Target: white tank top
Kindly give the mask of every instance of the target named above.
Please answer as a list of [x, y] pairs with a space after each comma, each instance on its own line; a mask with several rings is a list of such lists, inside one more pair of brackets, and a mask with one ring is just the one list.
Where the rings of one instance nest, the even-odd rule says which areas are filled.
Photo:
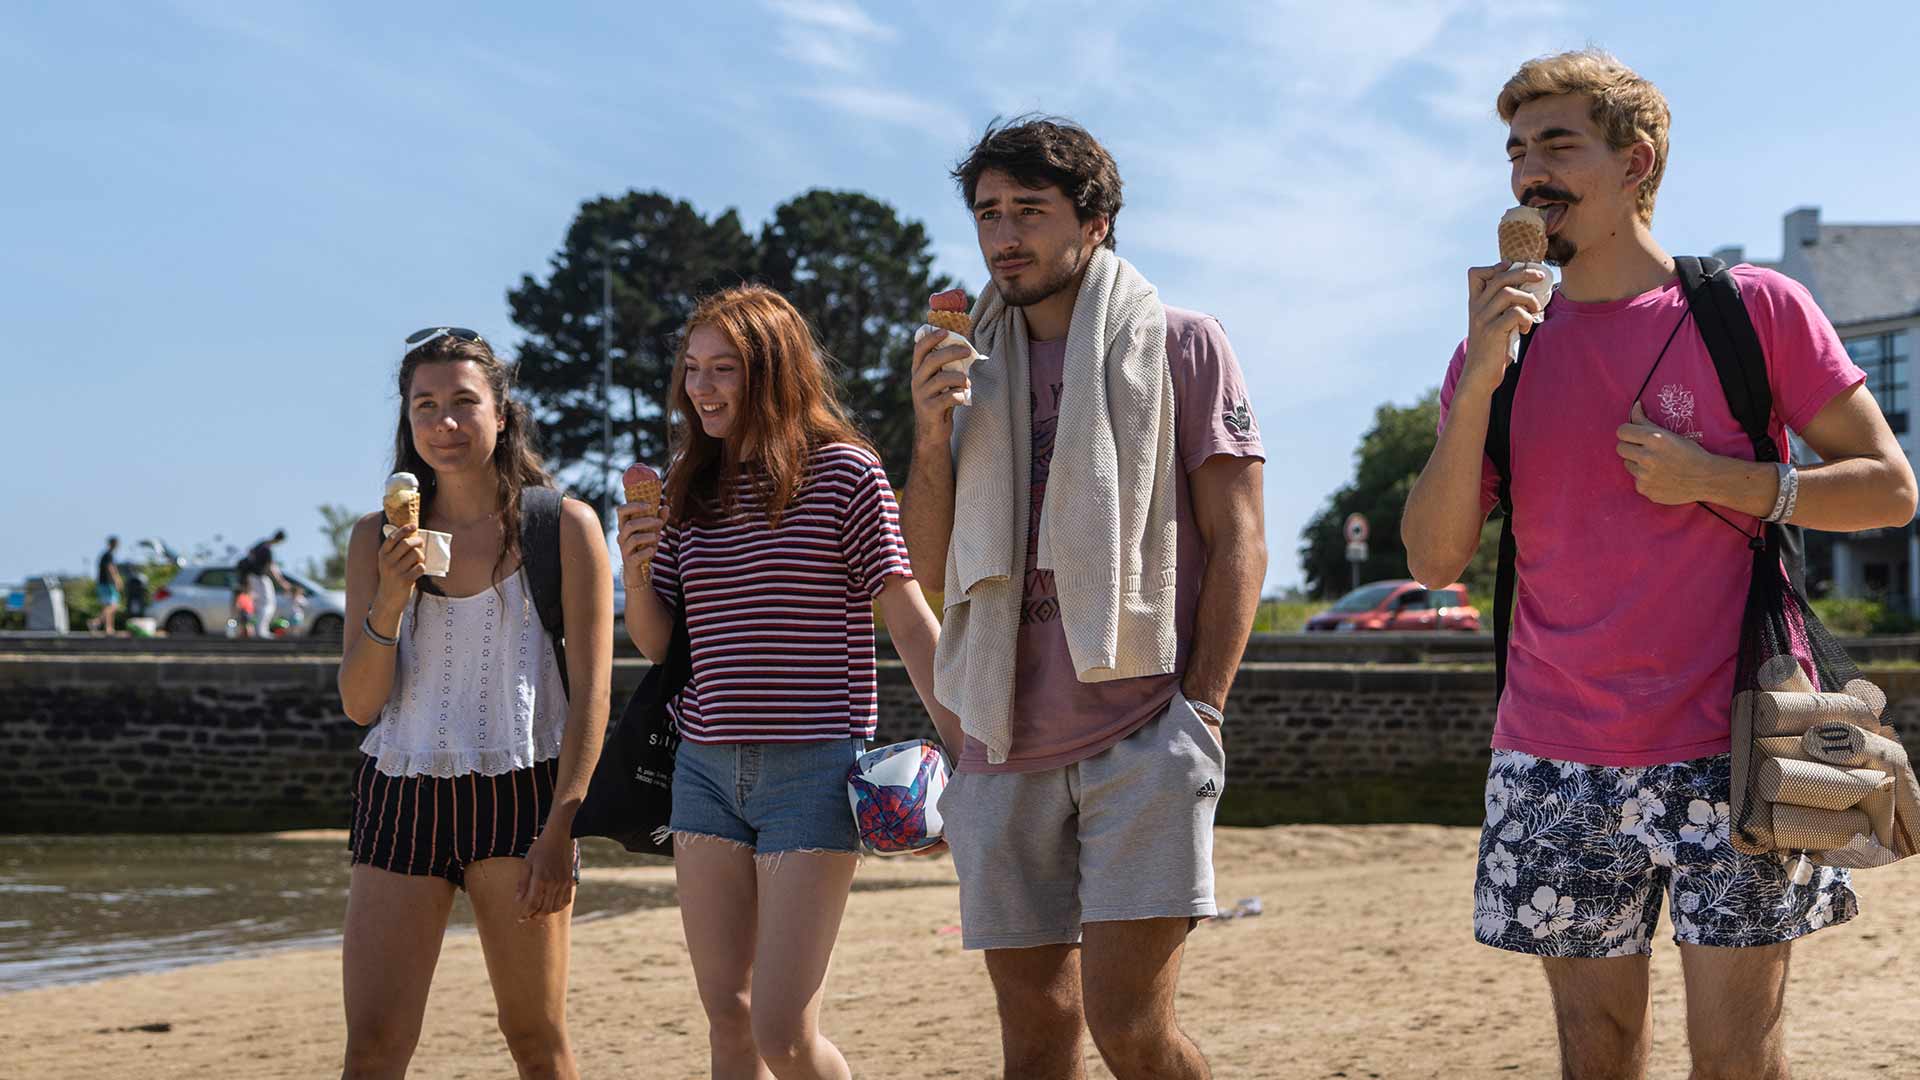
[[468, 774], [497, 775], [531, 766], [559, 755], [568, 711], [554, 650], [525, 585], [524, 571], [517, 571], [497, 586], [460, 599], [420, 593], [417, 608], [410, 604], [400, 626], [394, 692], [360, 747], [389, 776], [427, 775], [449, 777]]

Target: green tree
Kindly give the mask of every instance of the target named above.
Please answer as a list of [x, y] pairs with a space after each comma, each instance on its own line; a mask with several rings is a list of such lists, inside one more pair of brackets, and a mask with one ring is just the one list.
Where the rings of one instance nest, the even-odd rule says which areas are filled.
[[[598, 499], [602, 477], [634, 460], [665, 464], [670, 434], [665, 409], [677, 337], [700, 295], [751, 279], [762, 281], [786, 294], [812, 323], [826, 352], [836, 359], [843, 397], [890, 467], [903, 468], [910, 453], [912, 422], [908, 385], [912, 330], [921, 320], [927, 294], [948, 287], [947, 278], [933, 275], [929, 237], [921, 223], [901, 219], [890, 206], [861, 193], [814, 190], [778, 206], [757, 241], [744, 231], [734, 210], [708, 220], [690, 203], [660, 194], [635, 192], [583, 204], [543, 282], [527, 276], [507, 295], [514, 322], [527, 334], [517, 357], [519, 387], [532, 404], [543, 429], [543, 452], [583, 499]], [[613, 461], [601, 462], [600, 352], [602, 259], [612, 268]]]
[[948, 277], [933, 275], [928, 233], [920, 222], [901, 219], [892, 207], [865, 194], [814, 189], [778, 207], [759, 238], [759, 278], [788, 297], [808, 318], [827, 353], [837, 362], [843, 397], [857, 421], [900, 482], [912, 450], [913, 424], [910, 378], [913, 330], [923, 321], [928, 295], [951, 287]]
[[[517, 384], [530, 401], [542, 426], [542, 451], [581, 498], [596, 501], [612, 472], [636, 460], [665, 464], [669, 426], [664, 410], [678, 332], [701, 295], [749, 278], [755, 263], [755, 247], [733, 210], [709, 220], [689, 203], [660, 194], [630, 191], [616, 198], [600, 198], [583, 204], [542, 282], [527, 275], [507, 296], [514, 323], [527, 335], [517, 355]], [[613, 460], [601, 460], [601, 344], [603, 271], [611, 270]]]
[[324, 522], [319, 530], [328, 541], [328, 553], [323, 560], [310, 560], [307, 573], [328, 589], [345, 589], [347, 560], [352, 529], [361, 514], [345, 506], [334, 504], [322, 504], [317, 509]]
[[[1370, 521], [1369, 559], [1361, 565], [1361, 581], [1409, 577], [1400, 524], [1405, 501], [1435, 445], [1438, 416], [1438, 389], [1429, 391], [1411, 406], [1381, 405], [1376, 411], [1373, 426], [1364, 434], [1355, 453], [1356, 468], [1353, 479], [1335, 491], [1302, 531], [1299, 553], [1308, 591], [1317, 596], [1334, 596], [1348, 590], [1351, 574], [1342, 527], [1349, 513], [1360, 512]], [[1482, 541], [1462, 579], [1476, 595], [1491, 592], [1497, 556], [1498, 521], [1483, 526]]]

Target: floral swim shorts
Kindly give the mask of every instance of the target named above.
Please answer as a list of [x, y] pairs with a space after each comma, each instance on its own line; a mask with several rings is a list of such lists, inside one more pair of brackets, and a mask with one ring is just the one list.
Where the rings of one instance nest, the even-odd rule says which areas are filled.
[[1729, 840], [1730, 754], [1655, 766], [1607, 767], [1545, 759], [1511, 750], [1494, 750], [1485, 793], [1486, 814], [1476, 875], [1474, 924], [1476, 940], [1497, 948], [1545, 956], [1600, 957], [1649, 954], [1664, 891], [1669, 892], [1677, 943], [1733, 947], [1778, 944], [1853, 917], [1859, 908], [1847, 870], [1815, 866], [1809, 882], [1795, 886], [1784, 858], [1742, 854]]

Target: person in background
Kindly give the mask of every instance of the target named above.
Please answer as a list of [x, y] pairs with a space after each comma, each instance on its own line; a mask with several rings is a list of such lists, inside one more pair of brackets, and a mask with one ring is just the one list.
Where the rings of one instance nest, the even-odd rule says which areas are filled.
[[117, 536], [108, 536], [106, 540], [106, 547], [98, 558], [96, 572], [96, 597], [102, 609], [98, 620], [89, 627], [95, 627], [108, 636], [114, 635], [114, 621], [124, 590], [123, 580], [115, 561], [118, 544]]
[[286, 532], [282, 529], [256, 543], [242, 560], [239, 567], [243, 586], [251, 596], [252, 604], [250, 636], [264, 638], [271, 637], [271, 626], [276, 607], [276, 588], [289, 592], [292, 587], [282, 574], [274, 559], [273, 546], [286, 540]]

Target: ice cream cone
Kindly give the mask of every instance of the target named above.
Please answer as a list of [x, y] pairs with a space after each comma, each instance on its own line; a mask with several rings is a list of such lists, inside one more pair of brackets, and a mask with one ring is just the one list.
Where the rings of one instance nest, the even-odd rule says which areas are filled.
[[[1543, 214], [1531, 207], [1519, 206], [1507, 211], [1499, 221], [1498, 236], [1502, 263], [1509, 268], [1524, 264], [1542, 264], [1547, 254], [1547, 238]], [[1545, 306], [1551, 299], [1552, 283], [1550, 277], [1537, 282], [1528, 282], [1520, 287], [1536, 295], [1542, 306], [1542, 311], [1532, 315], [1535, 324], [1542, 320]], [[1518, 359], [1520, 331], [1510, 332], [1508, 348], [1509, 359]]]
[[956, 289], [933, 295], [929, 301], [929, 308], [925, 321], [929, 324], [970, 339], [973, 329], [971, 317], [968, 311], [965, 292]]
[[420, 525], [421, 498], [417, 479], [412, 473], [400, 472], [389, 477], [383, 498], [383, 508], [389, 524], [397, 528]]
[[[637, 463], [628, 468], [623, 475], [623, 484], [626, 502], [630, 504], [639, 504], [648, 508], [649, 516], [658, 516], [662, 487], [659, 473], [648, 465]], [[640, 581], [644, 584], [650, 582], [651, 558], [639, 566]]]

